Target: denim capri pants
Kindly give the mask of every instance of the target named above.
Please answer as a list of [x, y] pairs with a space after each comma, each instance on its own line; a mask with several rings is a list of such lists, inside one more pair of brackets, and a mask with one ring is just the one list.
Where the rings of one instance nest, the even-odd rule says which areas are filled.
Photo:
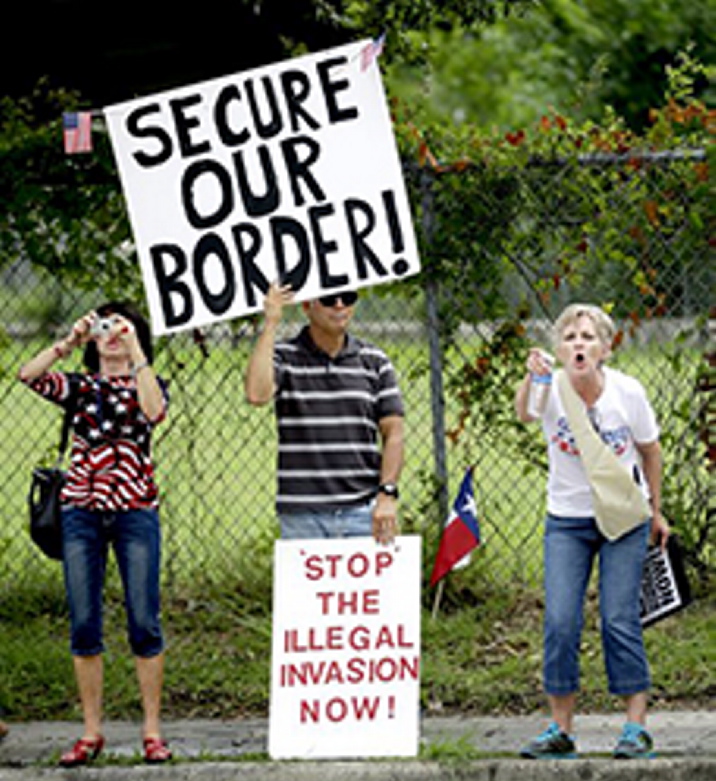
[[579, 654], [583, 620], [583, 606], [594, 559], [599, 556], [599, 595], [602, 643], [610, 692], [615, 695], [627, 696], [647, 690], [651, 682], [644, 646], [640, 614], [640, 585], [643, 565], [647, 550], [650, 524], [646, 523], [611, 543], [600, 532], [594, 518], [570, 518], [547, 515], [544, 541], [546, 606], [544, 632], [544, 687], [548, 695], [559, 696], [575, 693], [579, 688]]
[[65, 506], [62, 510], [63, 536], [63, 561], [66, 591], [69, 603], [71, 627], [71, 653], [77, 656], [93, 656], [103, 652], [103, 592], [109, 546], [113, 547], [124, 590], [129, 642], [133, 655], [149, 659], [161, 653], [164, 647], [160, 618], [160, 586], [159, 582], [161, 535], [158, 511], [152, 507], [122, 511], [95, 511], [76, 506]]

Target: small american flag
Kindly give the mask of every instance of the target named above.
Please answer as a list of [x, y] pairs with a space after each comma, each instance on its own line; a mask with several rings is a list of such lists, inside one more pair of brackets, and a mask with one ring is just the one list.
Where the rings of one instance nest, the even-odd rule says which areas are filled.
[[366, 71], [374, 61], [376, 59], [381, 55], [384, 47], [386, 37], [386, 33], [384, 31], [379, 37], [369, 42], [361, 51], [361, 70]]
[[86, 153], [92, 151], [92, 141], [91, 134], [92, 114], [89, 112], [67, 112], [63, 114], [63, 126], [64, 148], [66, 154]]

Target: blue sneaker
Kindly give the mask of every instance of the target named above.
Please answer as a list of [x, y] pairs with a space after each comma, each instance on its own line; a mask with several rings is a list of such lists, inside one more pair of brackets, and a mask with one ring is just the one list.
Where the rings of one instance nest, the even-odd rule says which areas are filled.
[[555, 721], [544, 732], [534, 739], [520, 751], [520, 756], [531, 759], [577, 759], [577, 753], [574, 738], [562, 731]]
[[615, 759], [627, 759], [652, 758], [656, 755], [653, 751], [653, 739], [644, 727], [640, 724], [631, 722], [627, 722], [624, 726], [623, 730], [613, 754]]

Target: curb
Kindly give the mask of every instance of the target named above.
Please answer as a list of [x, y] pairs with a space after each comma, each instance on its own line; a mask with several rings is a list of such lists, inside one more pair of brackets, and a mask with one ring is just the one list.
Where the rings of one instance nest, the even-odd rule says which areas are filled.
[[606, 759], [562, 761], [525, 761], [505, 760], [471, 761], [460, 764], [432, 762], [312, 762], [288, 763], [222, 762], [172, 764], [159, 767], [103, 767], [66, 770], [55, 768], [0, 768], [0, 781], [47, 781], [53, 779], [92, 781], [137, 781], [145, 778], [151, 781], [477, 781], [582, 781], [712, 781], [716, 776], [716, 758], [695, 759], [658, 759], [620, 762]]

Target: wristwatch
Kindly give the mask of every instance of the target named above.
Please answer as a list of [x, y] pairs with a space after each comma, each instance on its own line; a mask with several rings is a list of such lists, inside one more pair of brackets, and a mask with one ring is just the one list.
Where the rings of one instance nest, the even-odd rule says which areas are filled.
[[399, 490], [397, 484], [393, 483], [384, 483], [379, 485], [378, 490], [379, 492], [391, 497], [398, 499], [399, 497]]

